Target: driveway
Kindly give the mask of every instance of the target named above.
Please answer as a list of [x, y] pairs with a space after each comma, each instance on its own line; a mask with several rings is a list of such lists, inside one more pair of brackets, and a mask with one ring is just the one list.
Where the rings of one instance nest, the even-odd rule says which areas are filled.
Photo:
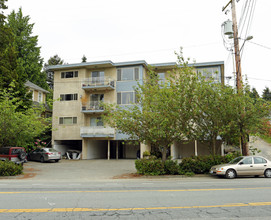
[[122, 176], [126, 174], [136, 173], [135, 164], [135, 160], [62, 160], [57, 163], [53, 162], [49, 162], [43, 163], [30, 161], [30, 162], [24, 164], [24, 175], [13, 177], [1, 177], [0, 179], [15, 179], [19, 180], [40, 181], [74, 182], [78, 181], [92, 181], [107, 180]]
[[257, 137], [250, 137], [250, 141], [249, 146], [250, 146], [254, 148], [258, 148], [257, 149], [262, 151], [260, 153], [256, 153], [256, 155], [262, 156], [266, 158], [271, 161], [271, 144], [268, 143], [262, 140], [261, 138]]

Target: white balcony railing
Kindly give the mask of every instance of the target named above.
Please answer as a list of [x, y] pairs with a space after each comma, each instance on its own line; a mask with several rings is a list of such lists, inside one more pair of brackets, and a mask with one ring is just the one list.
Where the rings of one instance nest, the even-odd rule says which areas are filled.
[[82, 111], [100, 111], [104, 110], [104, 107], [101, 105], [102, 101], [89, 101], [91, 102], [83, 103], [82, 104]]
[[110, 127], [98, 126], [91, 126], [87, 127], [81, 127], [80, 129], [80, 133], [81, 137], [114, 137], [115, 131], [115, 129]]
[[108, 77], [90, 77], [92, 78], [87, 78], [82, 80], [82, 86], [83, 88], [94, 87], [109, 87], [114, 88], [115, 86], [115, 81], [112, 79]]

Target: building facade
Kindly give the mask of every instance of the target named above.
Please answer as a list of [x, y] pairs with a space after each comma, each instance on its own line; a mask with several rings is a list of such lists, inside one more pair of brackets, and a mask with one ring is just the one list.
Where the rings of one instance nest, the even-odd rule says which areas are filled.
[[[137, 151], [141, 154], [146, 150], [150, 150], [150, 146], [134, 142], [128, 142], [126, 136], [103, 124], [101, 117], [104, 110], [100, 103], [102, 102], [114, 104], [115, 103], [124, 107], [135, 102], [135, 96], [134, 87], [139, 83], [143, 83], [146, 77], [148, 64], [144, 61], [139, 61], [115, 63], [111, 61], [102, 61], [98, 62], [90, 62], [84, 63], [53, 66], [48, 67], [49, 70], [54, 72], [54, 98], [53, 111], [52, 124], [53, 122], [52, 141], [52, 146], [64, 154], [68, 150], [78, 150], [82, 152], [81, 159], [133, 159], [137, 157]], [[199, 63], [193, 64], [196, 70], [213, 77], [220, 83], [224, 83], [224, 62], [212, 62], [210, 63]], [[186, 144], [176, 143], [171, 148], [170, 154], [175, 158], [205, 153], [204, 147], [200, 147], [197, 143], [191, 143], [196, 146], [191, 147]], [[151, 65], [163, 80], [166, 76], [167, 72], [172, 70], [176, 65], [176, 63], [161, 63]]]

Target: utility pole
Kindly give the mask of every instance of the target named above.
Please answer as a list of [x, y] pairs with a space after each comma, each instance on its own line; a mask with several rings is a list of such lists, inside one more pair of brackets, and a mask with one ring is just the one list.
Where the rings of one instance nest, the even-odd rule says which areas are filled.
[[239, 93], [241, 89], [242, 91], [242, 78], [241, 63], [239, 45], [238, 30], [237, 26], [236, 9], [235, 4], [235, 0], [230, 0], [229, 3], [221, 10], [223, 11], [227, 8], [230, 3], [231, 3], [232, 14], [233, 30], [234, 43], [235, 55], [236, 74], [236, 84], [237, 90]]
[[[228, 3], [222, 10], [223, 11], [227, 8], [230, 3], [231, 5], [232, 15], [233, 31], [234, 43], [235, 55], [236, 75], [236, 83], [237, 91], [238, 93], [242, 93], [242, 87], [243, 89], [242, 81], [241, 62], [239, 44], [238, 31], [237, 24], [236, 13], [235, 0], [230, 0]], [[242, 127], [240, 127], [241, 136], [240, 139], [240, 149], [242, 149], [241, 154], [242, 152], [244, 156], [249, 155], [248, 145], [247, 138], [248, 140], [248, 135], [244, 133], [243, 134]]]

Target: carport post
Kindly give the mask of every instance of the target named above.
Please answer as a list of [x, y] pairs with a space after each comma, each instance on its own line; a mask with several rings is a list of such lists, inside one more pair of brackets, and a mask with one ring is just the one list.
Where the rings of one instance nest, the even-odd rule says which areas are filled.
[[195, 140], [195, 156], [199, 155], [198, 154], [197, 149], [197, 140]]
[[118, 141], [116, 141], [116, 158], [118, 161], [118, 145], [119, 145]]
[[108, 140], [108, 160], [110, 160], [110, 140]]

